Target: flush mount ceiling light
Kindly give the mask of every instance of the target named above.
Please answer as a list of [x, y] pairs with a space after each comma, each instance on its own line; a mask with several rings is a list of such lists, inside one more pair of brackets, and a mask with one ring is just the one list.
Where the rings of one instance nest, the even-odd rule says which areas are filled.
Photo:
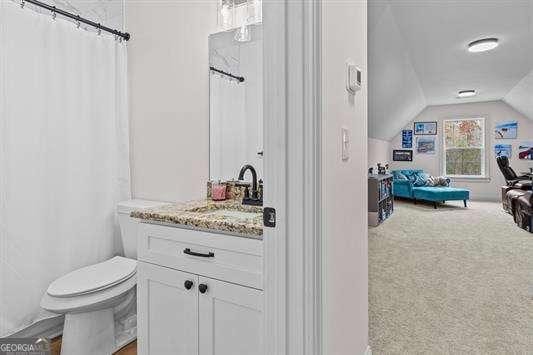
[[480, 39], [472, 42], [468, 44], [468, 48], [469, 52], [483, 52], [491, 50], [497, 47], [498, 45], [498, 39], [496, 38], [483, 38], [485, 39]]
[[458, 98], [466, 98], [475, 96], [477, 94], [476, 90], [462, 90], [458, 92]]

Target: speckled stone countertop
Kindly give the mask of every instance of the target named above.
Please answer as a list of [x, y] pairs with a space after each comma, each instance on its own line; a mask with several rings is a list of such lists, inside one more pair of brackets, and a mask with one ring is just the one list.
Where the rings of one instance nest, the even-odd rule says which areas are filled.
[[242, 205], [239, 200], [229, 200], [218, 202], [213, 201], [209, 199], [172, 204], [156, 208], [140, 210], [132, 212], [130, 216], [144, 220], [168, 224], [174, 224], [184, 226], [188, 228], [207, 231], [220, 232], [227, 234], [256, 239], [262, 239], [263, 230], [262, 207]]

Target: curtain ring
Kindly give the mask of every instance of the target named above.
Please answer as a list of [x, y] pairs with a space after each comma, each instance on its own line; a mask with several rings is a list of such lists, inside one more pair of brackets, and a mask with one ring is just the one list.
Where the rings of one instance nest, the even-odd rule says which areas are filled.
[[77, 15], [76, 26], [78, 29], [79, 29], [81, 25], [80, 16], [81, 15]]
[[101, 35], [101, 25], [99, 22], [97, 28], [98, 28], [97, 35]]
[[57, 7], [53, 6], [52, 15], [52, 19], [55, 20], [57, 15], [56, 12], [56, 8]]
[[20, 7], [23, 8], [24, 8], [25, 4], [25, 1], [23, 0], [21, 0]]

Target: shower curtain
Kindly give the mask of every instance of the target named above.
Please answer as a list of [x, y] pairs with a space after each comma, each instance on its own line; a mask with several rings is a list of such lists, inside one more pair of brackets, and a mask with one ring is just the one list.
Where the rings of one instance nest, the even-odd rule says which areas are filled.
[[0, 0], [0, 338], [31, 325], [39, 319], [50, 315], [40, 309], [39, 302], [51, 281], [74, 269], [105, 260], [121, 250], [115, 211], [116, 202], [130, 197], [127, 106], [126, 101], [126, 46], [109, 36], [79, 29], [72, 22], [37, 13], [12, 1]]

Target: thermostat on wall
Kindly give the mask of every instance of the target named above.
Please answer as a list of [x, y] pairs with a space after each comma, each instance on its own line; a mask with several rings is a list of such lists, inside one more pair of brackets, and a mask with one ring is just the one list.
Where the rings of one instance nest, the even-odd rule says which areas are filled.
[[361, 89], [361, 83], [362, 79], [361, 76], [361, 70], [354, 64], [349, 61], [346, 64], [347, 71], [346, 72], [346, 88], [348, 92], [354, 95]]

